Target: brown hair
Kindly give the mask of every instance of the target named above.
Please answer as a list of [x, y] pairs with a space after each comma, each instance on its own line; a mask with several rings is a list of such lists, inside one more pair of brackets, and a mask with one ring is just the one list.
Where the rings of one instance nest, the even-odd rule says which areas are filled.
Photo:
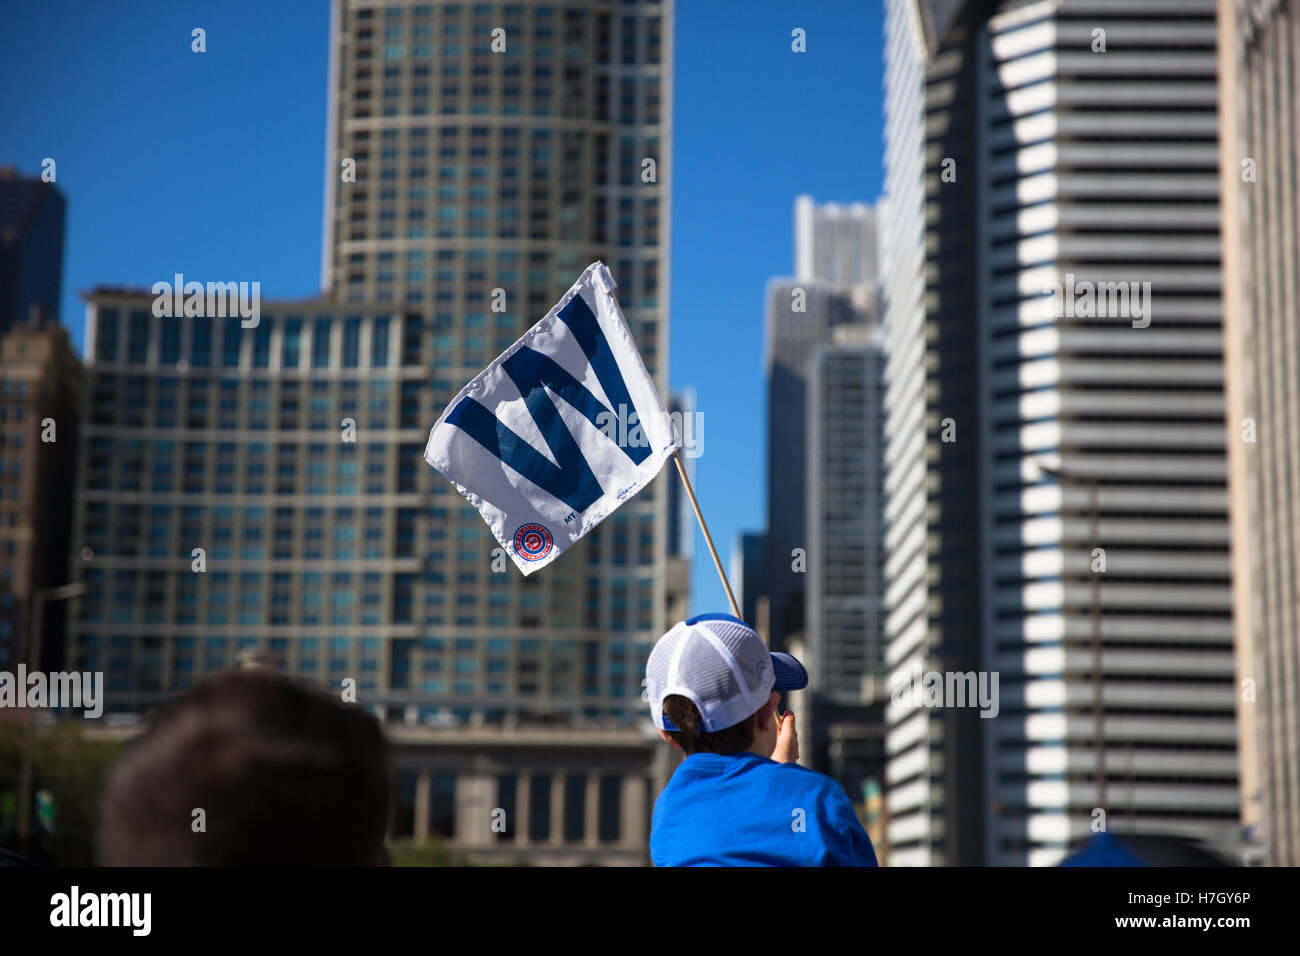
[[728, 754], [743, 752], [753, 744], [756, 718], [759, 711], [736, 724], [715, 732], [702, 731], [703, 722], [699, 710], [690, 699], [680, 695], [667, 695], [663, 702], [663, 714], [680, 729], [676, 731], [668, 731], [669, 735], [687, 755], [698, 752]]
[[[98, 841], [102, 865], [186, 865], [195, 866], [282, 865], [372, 865], [382, 861], [391, 790], [386, 745], [377, 720], [362, 709], [267, 671], [248, 670], [216, 674], [161, 707], [111, 770], [101, 802]], [[206, 831], [192, 832], [201, 808]]]

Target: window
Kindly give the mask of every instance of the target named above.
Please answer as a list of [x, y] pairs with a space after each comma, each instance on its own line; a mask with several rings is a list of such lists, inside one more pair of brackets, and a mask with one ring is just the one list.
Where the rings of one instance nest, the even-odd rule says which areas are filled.
[[116, 361], [117, 357], [119, 313], [114, 309], [104, 309], [99, 312], [99, 319], [96, 333], [96, 359], [100, 361]]
[[191, 347], [191, 365], [196, 368], [207, 367], [211, 366], [211, 353], [212, 321], [210, 317], [204, 316], [194, 317], [191, 329], [192, 338]]
[[327, 318], [317, 318], [313, 325], [312, 350], [312, 368], [327, 368], [329, 363], [331, 338], [331, 321]]
[[269, 368], [270, 345], [272, 329], [272, 323], [269, 318], [263, 317], [254, 331], [253, 357], [252, 364], [254, 368]]
[[387, 367], [388, 363], [389, 333], [389, 320], [385, 318], [376, 318], [373, 323], [371, 349], [372, 367]]
[[243, 329], [239, 319], [227, 318], [223, 324], [222, 367], [238, 368], [240, 359], [241, 337]]
[[298, 318], [287, 318], [284, 325], [281, 368], [296, 369], [299, 364], [299, 360], [302, 320]]
[[359, 366], [359, 345], [361, 318], [349, 318], [345, 320], [343, 331], [342, 356], [341, 366], [348, 368], [354, 368]]
[[145, 312], [132, 312], [129, 319], [128, 342], [128, 361], [137, 364], [142, 364], [147, 362], [150, 326], [150, 314]]

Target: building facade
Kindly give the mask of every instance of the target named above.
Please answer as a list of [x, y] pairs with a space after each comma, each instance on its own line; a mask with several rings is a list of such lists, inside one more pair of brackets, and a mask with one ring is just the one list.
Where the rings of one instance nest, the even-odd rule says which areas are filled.
[[830, 341], [836, 328], [866, 324], [876, 303], [876, 248], [874, 212], [865, 204], [815, 204], [809, 196], [800, 196], [795, 202], [795, 277], [770, 280], [766, 296], [765, 368], [767, 400], [767, 551], [765, 580], [769, 625], [768, 640], [778, 649], [804, 633], [807, 595], [799, 554], [807, 555], [808, 545], [805, 512], [807, 493], [805, 469], [791, 465], [807, 458], [808, 367], [819, 344]]
[[1223, 255], [1224, 341], [1236, 624], [1238, 741], [1240, 752], [1242, 822], [1248, 831], [1250, 862], [1300, 866], [1300, 625], [1297, 603], [1300, 527], [1291, 504], [1300, 494], [1300, 470], [1295, 465], [1300, 442], [1299, 373], [1296, 360], [1300, 323], [1300, 285], [1296, 265], [1296, 238], [1300, 231], [1294, 164], [1295, 104], [1300, 101], [1300, 10], [1294, 2], [1251, 3], [1223, 0], [1218, 5]]
[[860, 703], [864, 678], [879, 673], [884, 665], [883, 616], [883, 350], [875, 337], [874, 325], [840, 328], [831, 342], [820, 346], [811, 358], [809, 372], [806, 477], [807, 486], [806, 523], [808, 538], [806, 647], [812, 684], [826, 700], [842, 704]]
[[0, 669], [11, 671], [20, 659], [32, 669], [61, 670], [63, 660], [64, 604], [47, 601], [40, 616], [39, 650], [30, 643], [36, 624], [34, 614], [38, 594], [67, 584], [76, 455], [83, 386], [82, 369], [63, 327], [53, 323], [34, 326], [19, 322], [0, 336]]
[[980, 402], [985, 664], [1002, 675], [1000, 716], [985, 721], [991, 864], [1053, 863], [1104, 819], [1108, 829], [1202, 839], [1225, 853], [1236, 850], [1238, 809], [1220, 295], [1215, 12], [1212, 0], [1178, 4], [1176, 21], [1167, 3], [1078, 3], [1001, 6], [977, 35]]
[[889, 659], [896, 672], [974, 673], [998, 683], [992, 708], [895, 702], [890, 716], [889, 829], [893, 862], [1051, 864], [1098, 828], [1201, 839], [1223, 853], [1235, 850], [1238, 807], [1234, 720], [1231, 580], [1228, 553], [1219, 254], [1214, 4], [1078, 2], [890, 3], [888, 15], [887, 205], [890, 212], [889, 344]]
[[[977, 672], [981, 667], [978, 509], [975, 332], [971, 304], [975, 299], [973, 152], [974, 90], [972, 35], [982, 9], [978, 4], [889, 0], [886, 7], [885, 74], [885, 191], [881, 241], [888, 263], [883, 272], [886, 358], [885, 479], [885, 631], [891, 685], [916, 673]], [[981, 722], [973, 709], [927, 708], [905, 694], [887, 704], [886, 829], [892, 865], [979, 865], [982, 861], [986, 814], [982, 783]]]

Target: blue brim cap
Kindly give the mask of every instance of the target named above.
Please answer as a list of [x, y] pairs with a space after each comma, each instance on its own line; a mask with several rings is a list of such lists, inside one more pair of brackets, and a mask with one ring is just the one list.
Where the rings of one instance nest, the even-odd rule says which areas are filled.
[[809, 680], [808, 673], [802, 664], [791, 655], [779, 652], [771, 652], [770, 656], [773, 667], [773, 673], [775, 680], [773, 689], [778, 691], [799, 690], [808, 686]]

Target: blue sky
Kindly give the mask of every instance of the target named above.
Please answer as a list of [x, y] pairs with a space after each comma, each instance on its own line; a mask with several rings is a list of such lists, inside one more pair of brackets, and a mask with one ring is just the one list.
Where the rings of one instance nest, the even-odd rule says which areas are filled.
[[[261, 290], [270, 299], [313, 295], [320, 287], [328, 36], [328, 0], [223, 0], [216, 2], [47, 0], [0, 6], [0, 164], [37, 174], [43, 157], [52, 157], [68, 204], [62, 318], [80, 343], [83, 319], [78, 292], [100, 284], [147, 285], [170, 274], [267, 276]], [[813, 5], [774, 0], [678, 0], [672, 178], [671, 377], [674, 387], [694, 387], [704, 424], [703, 456], [696, 463], [696, 489], [725, 563], [735, 534], [764, 523], [763, 293], [768, 279], [791, 272], [793, 198], [806, 191], [820, 201], [874, 201], [881, 189], [882, 0], [841, 0]], [[699, 534], [691, 602], [697, 610], [725, 609], [725, 598]], [[190, 31], [198, 26], [207, 32], [207, 54], [190, 52]], [[791, 30], [806, 30], [807, 53], [791, 52]]]

